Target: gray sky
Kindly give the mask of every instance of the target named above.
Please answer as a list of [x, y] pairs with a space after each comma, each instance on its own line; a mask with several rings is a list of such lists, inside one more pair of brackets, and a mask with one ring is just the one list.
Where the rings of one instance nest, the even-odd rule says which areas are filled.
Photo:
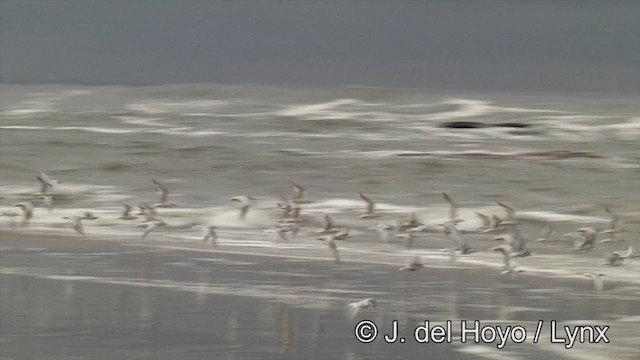
[[341, 2], [337, 1], [175, 1], [0, 0], [0, 76], [3, 80], [36, 82], [67, 81], [119, 84], [151, 84], [195, 82], [381, 86], [455, 90], [514, 90], [582, 92], [640, 92], [640, 1], [486, 0]]

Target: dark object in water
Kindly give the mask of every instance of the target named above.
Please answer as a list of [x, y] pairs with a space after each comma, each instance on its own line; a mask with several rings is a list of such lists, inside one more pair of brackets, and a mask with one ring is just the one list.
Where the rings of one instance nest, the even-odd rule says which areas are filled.
[[529, 128], [530, 126], [529, 124], [519, 123], [499, 123], [501, 124], [494, 125], [492, 126], [500, 127], [519, 128]]
[[455, 121], [453, 122], [448, 122], [441, 124], [441, 127], [459, 129], [472, 129], [490, 127], [496, 127], [519, 128], [529, 128], [530, 126], [529, 124], [519, 123], [512, 123], [512, 122], [493, 124], [487, 124], [479, 122], [467, 121]]

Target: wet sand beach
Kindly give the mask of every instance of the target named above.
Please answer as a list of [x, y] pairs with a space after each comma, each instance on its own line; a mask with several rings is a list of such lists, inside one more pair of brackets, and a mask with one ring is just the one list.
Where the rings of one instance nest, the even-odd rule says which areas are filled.
[[[135, 359], [197, 359], [308, 358], [377, 359], [404, 358], [427, 353], [430, 358], [542, 359], [547, 358], [585, 359], [613, 356], [622, 359], [636, 358], [639, 353], [636, 345], [639, 326], [638, 285], [625, 282], [606, 283], [607, 292], [596, 293], [589, 280], [526, 275], [512, 279], [486, 267], [430, 265], [416, 272], [399, 272], [394, 264], [378, 263], [376, 254], [338, 266], [316, 254], [308, 253], [306, 257], [255, 247], [244, 248], [244, 254], [233, 248], [214, 250], [168, 243], [159, 244], [117, 241], [30, 237], [3, 232], [0, 267], [1, 331], [2, 357], [8, 359], [100, 359], [105, 357]], [[524, 326], [528, 337], [520, 344], [507, 341], [502, 349], [497, 348], [498, 341], [489, 344], [461, 343], [460, 323], [479, 320], [483, 326]], [[550, 342], [550, 320], [558, 321], [558, 327], [579, 325], [610, 326], [606, 334], [611, 343], [577, 344], [567, 351], [563, 344]], [[436, 325], [452, 320], [452, 344], [415, 343], [412, 333], [425, 319]], [[372, 320], [381, 332], [371, 344], [359, 343], [354, 334], [355, 324], [364, 319]], [[368, 297], [376, 298], [378, 306], [375, 310], [363, 312], [351, 323], [345, 315], [346, 304]], [[382, 336], [391, 333], [393, 320], [398, 320], [398, 332], [408, 338], [405, 343], [387, 344]], [[535, 345], [532, 338], [539, 320], [544, 320], [539, 342]]]

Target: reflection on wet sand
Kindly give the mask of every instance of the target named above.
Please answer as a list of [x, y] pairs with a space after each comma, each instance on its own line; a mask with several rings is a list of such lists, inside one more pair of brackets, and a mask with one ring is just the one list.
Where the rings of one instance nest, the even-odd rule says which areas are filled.
[[[461, 319], [522, 325], [532, 332], [531, 324], [538, 318], [563, 322], [606, 320], [616, 328], [616, 342], [630, 344], [639, 324], [640, 312], [636, 305], [638, 288], [631, 285], [612, 287], [617, 294], [596, 293], [580, 280], [560, 280], [550, 283], [538, 278], [525, 276], [515, 280], [490, 270], [464, 271], [452, 268], [427, 268], [414, 272], [399, 272], [393, 265], [369, 265], [349, 271], [337, 270], [330, 262], [310, 260], [286, 263], [287, 271], [282, 271], [283, 262], [276, 258], [254, 258], [250, 255], [210, 253], [212, 259], [224, 258], [228, 261], [191, 261], [184, 252], [124, 252], [109, 265], [120, 270], [117, 279], [109, 266], [96, 268], [97, 259], [71, 262], [49, 261], [36, 253], [12, 257], [10, 249], [3, 254], [0, 294], [0, 333], [3, 339], [3, 351], [10, 357], [64, 359], [76, 354], [88, 359], [114, 351], [111, 347], [117, 342], [121, 358], [135, 358], [138, 353], [164, 360], [181, 353], [181, 359], [202, 358], [221, 353], [230, 359], [252, 359], [264, 354], [319, 358], [368, 359], [409, 355], [426, 348], [437, 357], [475, 358], [476, 350], [455, 342], [447, 346], [406, 344], [401, 347], [381, 343], [361, 344], [353, 338], [353, 325], [345, 317], [346, 303], [362, 299], [362, 294], [375, 297], [379, 306], [366, 313], [366, 318], [378, 324], [382, 335], [389, 332], [393, 320], [397, 320], [400, 334], [412, 334], [416, 326], [428, 320], [439, 324], [452, 319], [455, 328]], [[558, 357], [552, 348], [525, 342], [511, 353], [533, 358]], [[122, 245], [104, 243], [109, 253]], [[584, 285], [582, 293], [576, 293], [577, 283]], [[267, 283], [260, 273], [270, 274]], [[41, 265], [25, 269], [25, 264]], [[328, 276], [301, 276], [307, 274]]]

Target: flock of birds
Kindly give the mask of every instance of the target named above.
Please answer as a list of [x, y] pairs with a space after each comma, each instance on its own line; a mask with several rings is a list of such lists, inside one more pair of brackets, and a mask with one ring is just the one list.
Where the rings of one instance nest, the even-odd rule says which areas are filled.
[[[412, 247], [415, 236], [419, 233], [441, 231], [456, 245], [448, 249], [450, 262], [456, 262], [459, 255], [471, 254], [478, 251], [470, 246], [458, 224], [464, 221], [458, 217], [459, 206], [446, 192], [443, 196], [449, 207], [448, 220], [434, 226], [425, 224], [419, 220], [414, 211], [408, 221], [400, 224], [381, 222], [374, 228], [383, 243], [389, 243], [395, 238], [401, 240], [408, 250]], [[505, 211], [504, 217], [475, 212], [482, 225], [476, 230], [481, 233], [500, 233], [492, 240], [501, 241], [500, 245], [488, 249], [502, 254], [503, 263], [501, 273], [513, 276], [524, 271], [513, 258], [532, 256], [532, 252], [527, 247], [526, 239], [519, 230], [515, 209], [503, 202], [496, 203]], [[296, 238], [302, 226], [309, 222], [300, 216], [302, 205], [311, 202], [306, 196], [306, 188], [292, 181], [293, 196], [290, 200], [284, 197], [275, 206], [282, 211], [282, 217], [267, 232], [275, 235], [277, 240], [288, 241]], [[128, 204], [122, 204], [123, 209], [118, 219], [129, 221], [144, 218], [142, 223], [146, 227], [140, 238], [145, 239], [155, 230], [168, 224], [159, 216], [158, 209], [178, 206], [169, 201], [169, 187], [153, 178], [154, 189], [161, 194], [156, 204], [141, 203], [137, 205], [139, 212], [132, 215], [134, 207]], [[622, 242], [620, 236], [621, 230], [619, 217], [608, 207], [604, 208], [610, 219], [608, 228], [603, 230], [591, 227], [582, 227], [562, 236], [572, 242], [574, 251], [592, 251], [598, 242]], [[338, 228], [329, 214], [323, 213], [323, 227], [313, 233], [318, 241], [322, 241], [332, 253], [335, 263], [339, 265], [341, 261], [337, 242], [350, 239], [349, 228]], [[49, 212], [53, 210], [56, 197], [56, 186], [62, 182], [52, 179], [43, 171], [37, 176], [40, 186], [40, 191], [33, 195], [40, 199]], [[638, 257], [630, 245], [626, 251], [615, 251], [606, 254], [605, 266], [621, 266], [629, 258]], [[241, 195], [232, 197], [229, 200], [239, 205], [239, 219], [244, 220], [249, 212], [255, 197]], [[83, 220], [94, 220], [98, 217], [86, 211], [81, 214], [62, 218], [71, 221], [71, 227], [77, 232], [84, 235]], [[359, 195], [366, 204], [366, 212], [358, 217], [362, 219], [375, 219], [383, 217], [376, 210], [376, 201], [361, 192]], [[352, 320], [362, 309], [375, 308], [376, 300], [369, 298], [348, 305], [349, 316]], [[210, 242], [214, 246], [218, 245], [217, 227], [213, 225], [200, 225], [203, 232], [203, 242]], [[33, 217], [35, 205], [31, 200], [14, 204], [22, 210], [23, 223], [27, 224]], [[589, 273], [584, 275], [591, 278], [597, 291], [602, 291], [604, 273]], [[424, 266], [418, 255], [408, 265], [401, 267], [399, 271], [416, 271]], [[553, 230], [546, 221], [543, 225], [542, 236], [535, 241], [552, 241]], [[6, 211], [0, 215], [14, 217], [20, 214]], [[610, 237], [596, 242], [598, 234], [606, 234]]]

